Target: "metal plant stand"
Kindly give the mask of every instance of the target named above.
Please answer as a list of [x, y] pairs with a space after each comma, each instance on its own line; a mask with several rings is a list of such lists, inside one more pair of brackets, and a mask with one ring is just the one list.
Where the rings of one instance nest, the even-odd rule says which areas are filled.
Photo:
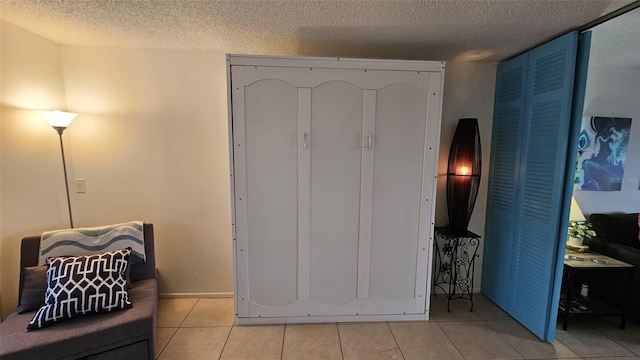
[[462, 299], [469, 300], [471, 305], [470, 311], [473, 311], [473, 285], [475, 258], [479, 256], [477, 253], [480, 241], [480, 236], [470, 231], [460, 232], [455, 232], [447, 227], [436, 227], [435, 230], [437, 235], [443, 239], [441, 241], [436, 237], [434, 244], [436, 252], [436, 263], [434, 283], [434, 288], [438, 287], [444, 292], [448, 299], [447, 306], [448, 312], [451, 312], [450, 307], [450, 301], [457, 299]]

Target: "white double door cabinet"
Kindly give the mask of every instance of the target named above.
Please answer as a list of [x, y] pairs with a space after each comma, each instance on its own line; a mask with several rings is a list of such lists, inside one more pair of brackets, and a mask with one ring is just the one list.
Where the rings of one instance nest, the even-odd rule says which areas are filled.
[[[400, 319], [426, 319], [431, 267], [432, 229], [440, 120], [443, 64], [439, 62], [409, 62], [361, 61], [368, 70], [356, 69], [357, 61], [305, 59], [287, 59], [282, 66], [278, 58], [230, 57], [231, 134], [234, 210], [235, 299], [238, 323], [301, 322]], [[403, 70], [406, 66], [423, 70]]]

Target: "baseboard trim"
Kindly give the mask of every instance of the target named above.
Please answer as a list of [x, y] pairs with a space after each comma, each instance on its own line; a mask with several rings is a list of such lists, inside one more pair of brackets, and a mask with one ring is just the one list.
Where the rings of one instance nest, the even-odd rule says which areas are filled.
[[208, 292], [206, 293], [160, 293], [159, 296], [161, 298], [233, 298], [234, 294], [233, 292]]
[[[160, 293], [159, 296], [161, 298], [234, 298], [234, 292], [208, 292], [206, 293]], [[432, 289], [432, 294], [439, 294], [437, 295], [445, 294], [445, 292], [438, 288]], [[473, 294], [479, 294], [481, 293], [480, 289], [474, 289]]]
[[429, 315], [427, 311], [425, 314], [395, 315], [361, 315], [357, 316], [349, 315], [321, 316], [307, 316], [275, 317], [271, 318], [267, 317], [241, 317], [235, 316], [235, 324], [240, 325], [256, 325], [309, 323], [331, 323], [354, 322], [372, 322], [395, 321], [425, 321], [429, 320]]

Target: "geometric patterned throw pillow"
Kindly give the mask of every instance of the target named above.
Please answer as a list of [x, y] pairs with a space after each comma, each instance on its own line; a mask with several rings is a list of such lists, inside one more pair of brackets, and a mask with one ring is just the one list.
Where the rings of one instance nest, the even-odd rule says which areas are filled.
[[45, 305], [40, 308], [27, 326], [27, 330], [36, 330], [50, 325], [61, 320], [91, 313], [108, 312], [132, 307], [127, 291], [125, 274], [131, 253], [130, 248], [100, 254], [72, 257], [61, 257], [48, 259], [47, 288], [45, 295]]

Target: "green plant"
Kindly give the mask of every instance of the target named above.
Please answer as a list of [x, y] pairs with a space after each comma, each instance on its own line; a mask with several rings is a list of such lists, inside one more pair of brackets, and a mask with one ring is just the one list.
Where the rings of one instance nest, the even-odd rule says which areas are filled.
[[596, 232], [591, 228], [591, 223], [570, 221], [568, 228], [568, 235], [581, 239], [590, 239], [596, 236]]

